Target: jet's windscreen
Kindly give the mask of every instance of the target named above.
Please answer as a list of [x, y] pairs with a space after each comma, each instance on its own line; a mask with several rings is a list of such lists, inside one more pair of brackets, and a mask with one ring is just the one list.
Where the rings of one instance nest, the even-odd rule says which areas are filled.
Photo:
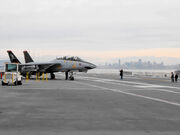
[[57, 60], [65, 60], [78, 61], [84, 61], [82, 59], [78, 57], [73, 57], [75, 56], [71, 57], [65, 56], [63, 57], [57, 58]]

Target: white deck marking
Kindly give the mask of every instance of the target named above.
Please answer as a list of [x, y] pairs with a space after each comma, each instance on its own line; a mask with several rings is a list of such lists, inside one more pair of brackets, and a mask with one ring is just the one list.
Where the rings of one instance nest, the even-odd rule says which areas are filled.
[[[102, 79], [101, 81], [101, 78], [99, 78], [94, 80], [89, 79], [89, 80], [97, 82], [101, 82], [104, 83], [117, 85], [124, 86], [132, 87], [141, 88], [145, 88], [142, 90], [146, 89], [147, 91], [147, 88], [171, 88], [180, 89], [180, 88], [168, 86], [156, 85], [145, 83], [141, 83], [131, 82], [133, 83], [128, 82], [129, 84], [139, 84], [137, 85], [131, 85], [125, 84], [122, 82], [126, 82], [128, 81], [122, 81], [112, 80], [111, 81], [111, 82], [107, 81], [108, 80], [110, 79]], [[174, 90], [160, 89], [150, 89], [153, 91], [162, 91], [176, 94], [180, 94], [180, 92], [172, 91]], [[85, 78], [88, 80], [88, 77]], [[119, 83], [114, 83], [117, 82]], [[143, 85], [138, 85], [141, 84]], [[113, 83], [112, 81], [114, 81]]]
[[102, 89], [103, 90], [107, 90], [115, 92], [122, 93], [128, 95], [135, 96], [133, 97], [138, 97], [151, 100], [160, 102], [172, 105], [180, 107], [180, 103], [173, 102], [161, 99], [157, 98], [150, 97], [141, 95], [128, 92], [122, 91], [117, 89], [113, 89], [100, 86], [90, 84], [77, 82], [73, 82], [76, 83], [89, 86], [96, 88]]
[[154, 85], [148, 84], [150, 85], [137, 85], [133, 87], [142, 88], [164, 88], [166, 86], [160, 86]]
[[[110, 82], [108, 82], [96, 80], [90, 80], [93, 81], [105, 83], [118, 85], [123, 86], [135, 87], [140, 88], [157, 88], [156, 85], [151, 85], [151, 84], [148, 86], [133, 85], [122, 84], [120, 83], [121, 84]], [[171, 90], [161, 89], [147, 89], [145, 90], [153, 91], [162, 91], [176, 94], [180, 94], [180, 92], [176, 92]], [[160, 88], [163, 88], [165, 86], [159, 86], [161, 87], [157, 86]], [[145, 89], [137, 89], [139, 90], [143, 90]]]
[[[176, 89], [180, 90], [180, 88], [178, 87], [168, 86], [158, 85], [146, 83], [138, 82], [127, 81], [121, 80], [123, 81], [110, 79], [105, 79], [94, 77], [83, 77], [81, 76], [78, 78], [82, 79], [80, 78], [84, 78], [88, 80], [93, 79], [94, 82], [94, 80], [98, 81], [98, 80], [102, 82], [104, 81], [105, 82], [115, 82], [123, 84], [121, 83], [125, 84], [123, 85], [129, 84], [133, 84], [137, 86], [138, 85], [150, 87], [163, 87]], [[130, 85], [126, 85], [128, 86]]]
[[178, 94], [180, 94], [180, 92], [170, 91], [172, 90], [160, 89], [145, 89], [147, 90], [141, 89], [137, 89], [133, 90], [127, 90], [130, 91], [159, 91], [171, 93]]

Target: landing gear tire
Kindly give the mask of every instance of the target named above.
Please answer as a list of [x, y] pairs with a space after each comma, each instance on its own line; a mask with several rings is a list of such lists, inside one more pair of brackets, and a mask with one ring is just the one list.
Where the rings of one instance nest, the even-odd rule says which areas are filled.
[[74, 80], [74, 78], [75, 77], [71, 76], [70, 75], [69, 80]]
[[55, 79], [55, 74], [53, 73], [51, 73], [51, 79]]
[[68, 79], [73, 81], [74, 79], [73, 72], [71, 72], [69, 77], [70, 78]]

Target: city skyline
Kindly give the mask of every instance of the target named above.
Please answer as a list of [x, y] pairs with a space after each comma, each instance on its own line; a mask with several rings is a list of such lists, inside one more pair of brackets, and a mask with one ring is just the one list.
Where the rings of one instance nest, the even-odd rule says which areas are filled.
[[[92, 56], [88, 54], [90, 56], [87, 56], [87, 53], [78, 54], [72, 52], [68, 54], [68, 50], [67, 52], [62, 50], [57, 50], [53, 52], [53, 50], [43, 50], [45, 49], [39, 50], [28, 50], [26, 49], [28, 51], [31, 55], [35, 61], [43, 62], [45, 61], [49, 61], [59, 57], [66, 56], [77, 56], [81, 57], [81, 58], [92, 62], [98, 65], [102, 65], [106, 63], [114, 63], [118, 62], [119, 58], [121, 61], [121, 63], [131, 62], [135, 62], [139, 60], [140, 59], [147, 62], [147, 61], [160, 63], [162, 62], [166, 65], [173, 65], [180, 64], [180, 57], [175, 57], [151, 56], [127, 56], [129, 55], [122, 57], [110, 57], [106, 56], [105, 58], [100, 56], [102, 55], [100, 53], [99, 56]], [[16, 49], [11, 50], [13, 51], [20, 61], [24, 62], [24, 59], [23, 52], [25, 49]], [[0, 55], [0, 60], [8, 60], [9, 58], [7, 52], [7, 50], [0, 49], [1, 57]], [[48, 55], [48, 51], [52, 53]]]

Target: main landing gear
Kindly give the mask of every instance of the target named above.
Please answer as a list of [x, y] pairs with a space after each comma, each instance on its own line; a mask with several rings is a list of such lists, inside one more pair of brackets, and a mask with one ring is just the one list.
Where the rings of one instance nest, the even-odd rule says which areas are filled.
[[51, 78], [51, 79], [55, 79], [55, 74], [53, 73], [50, 74]]
[[74, 80], [73, 72], [70, 72], [69, 80]]
[[[68, 72], [70, 71], [66, 72], [65, 73], [65, 80], [74, 80], [74, 77], [73, 72]], [[55, 74], [54, 73], [50, 73], [50, 76], [52, 80], [55, 79]]]

